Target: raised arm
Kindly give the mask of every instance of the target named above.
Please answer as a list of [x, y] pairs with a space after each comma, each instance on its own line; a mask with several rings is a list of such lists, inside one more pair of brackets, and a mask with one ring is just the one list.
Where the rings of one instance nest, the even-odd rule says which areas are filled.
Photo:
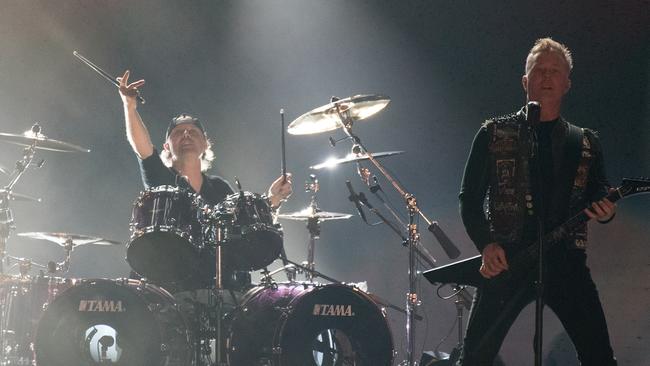
[[129, 84], [128, 80], [130, 72], [126, 70], [122, 77], [118, 77], [119, 84], [119, 92], [123, 103], [127, 138], [132, 148], [139, 158], [144, 159], [152, 155], [154, 150], [149, 133], [137, 110], [137, 89], [146, 82], [142, 79]]

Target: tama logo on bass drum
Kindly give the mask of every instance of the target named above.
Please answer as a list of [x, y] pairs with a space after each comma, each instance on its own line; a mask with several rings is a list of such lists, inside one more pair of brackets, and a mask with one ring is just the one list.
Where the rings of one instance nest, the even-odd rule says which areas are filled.
[[112, 300], [80, 300], [79, 305], [78, 311], [83, 312], [108, 312], [112, 313], [121, 312], [126, 312], [126, 309], [123, 305], [121, 300], [116, 301]]
[[346, 305], [324, 304], [315, 304], [313, 310], [312, 314], [315, 316], [338, 316], [351, 317], [355, 315], [352, 309], [352, 305]]

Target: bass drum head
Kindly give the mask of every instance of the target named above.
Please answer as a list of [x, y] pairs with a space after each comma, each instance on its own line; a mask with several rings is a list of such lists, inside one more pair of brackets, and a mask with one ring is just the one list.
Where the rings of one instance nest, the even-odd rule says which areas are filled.
[[175, 307], [172, 297], [165, 291], [151, 285], [142, 285], [139, 281], [129, 280], [89, 280], [67, 290], [49, 305], [38, 325], [35, 342], [36, 361], [39, 366], [66, 366], [107, 364], [125, 366], [141, 365], [146, 366], [184, 366], [190, 364], [192, 358], [191, 345], [185, 324]]
[[392, 336], [383, 312], [367, 295], [357, 288], [341, 285], [312, 286], [297, 284], [289, 284], [261, 289], [247, 299], [239, 312], [234, 314], [228, 347], [230, 366], [247, 366], [261, 364], [267, 360], [273, 360], [273, 365], [280, 366], [391, 366], [394, 357]]

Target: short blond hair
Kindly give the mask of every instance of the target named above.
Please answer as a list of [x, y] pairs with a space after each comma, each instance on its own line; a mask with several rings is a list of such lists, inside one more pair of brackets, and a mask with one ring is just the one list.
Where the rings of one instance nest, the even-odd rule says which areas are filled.
[[567, 46], [561, 43], [556, 41], [549, 37], [537, 39], [534, 45], [529, 52], [526, 59], [525, 70], [525, 74], [527, 75], [531, 68], [535, 57], [541, 53], [546, 52], [555, 52], [561, 55], [565, 59], [570, 73], [573, 67], [573, 61], [572, 57], [571, 52]]

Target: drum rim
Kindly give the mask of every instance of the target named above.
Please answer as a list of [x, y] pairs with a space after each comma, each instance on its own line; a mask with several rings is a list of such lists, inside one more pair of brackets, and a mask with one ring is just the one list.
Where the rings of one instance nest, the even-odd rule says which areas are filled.
[[[335, 283], [321, 284], [323, 283], [301, 282], [296, 281], [294, 282], [283, 282], [259, 285], [252, 288], [246, 292], [240, 301], [240, 304], [233, 313], [233, 317], [230, 322], [236, 321], [239, 312], [245, 312], [247, 304], [258, 295], [265, 290], [287, 286], [304, 287], [304, 291], [300, 292], [287, 303], [288, 311], [283, 311], [279, 318], [275, 320], [277, 323], [273, 330], [273, 337], [271, 341], [271, 349], [282, 348], [282, 341], [285, 337], [285, 331], [291, 316], [299, 302], [305, 296], [309, 295], [324, 289], [341, 288], [358, 296], [367, 303], [372, 304], [372, 311], [377, 315], [386, 331], [387, 339], [390, 343], [390, 361], [389, 365], [392, 365], [395, 357], [395, 346], [393, 333], [388, 321], [388, 317], [383, 306], [374, 301], [370, 295], [353, 284]], [[227, 344], [230, 344], [233, 333], [232, 323], [227, 332]], [[282, 353], [277, 354], [273, 353], [272, 356], [277, 364], [281, 363]]]

